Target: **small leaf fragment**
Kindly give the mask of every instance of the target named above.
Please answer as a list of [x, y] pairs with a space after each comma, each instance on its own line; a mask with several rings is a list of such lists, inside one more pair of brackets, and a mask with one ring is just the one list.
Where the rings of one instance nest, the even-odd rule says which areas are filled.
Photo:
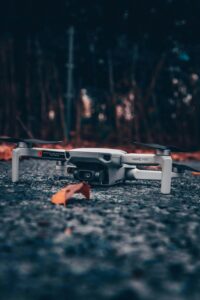
[[10, 160], [12, 157], [12, 151], [13, 147], [5, 145], [1, 145], [0, 148], [0, 160]]
[[62, 189], [52, 196], [51, 201], [54, 204], [62, 205], [66, 205], [67, 201], [76, 193], [80, 193], [88, 199], [90, 198], [90, 187], [87, 183], [83, 182], [75, 184], [71, 184]]
[[200, 176], [200, 172], [192, 172], [192, 175], [195, 176]]

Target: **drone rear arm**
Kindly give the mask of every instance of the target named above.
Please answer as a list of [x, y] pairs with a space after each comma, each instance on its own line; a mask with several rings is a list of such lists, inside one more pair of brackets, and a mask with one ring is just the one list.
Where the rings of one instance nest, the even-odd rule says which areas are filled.
[[161, 171], [156, 171], [142, 170], [135, 171], [136, 178], [140, 179], [144, 179], [161, 180], [161, 193], [165, 194], [169, 194], [171, 190], [172, 167], [172, 160], [171, 156], [166, 155], [144, 154], [125, 154], [122, 159], [122, 162], [126, 164], [136, 165], [152, 165], [157, 164], [161, 166]]
[[140, 180], [146, 179], [147, 180], [161, 180], [162, 174], [162, 172], [160, 171], [143, 170], [136, 168], [132, 169], [128, 169], [126, 173], [126, 179], [129, 180], [137, 179]]

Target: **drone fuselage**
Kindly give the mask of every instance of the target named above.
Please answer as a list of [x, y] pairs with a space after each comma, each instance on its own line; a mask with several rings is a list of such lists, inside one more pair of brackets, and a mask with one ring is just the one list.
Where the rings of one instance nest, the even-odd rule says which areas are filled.
[[[177, 173], [172, 172], [172, 159], [170, 155], [164, 153], [152, 154], [139, 154], [133, 153], [129, 154], [122, 150], [102, 148], [81, 148], [69, 150], [59, 149], [34, 148], [28, 147], [22, 143], [19, 147], [13, 150], [12, 165], [12, 181], [16, 183], [19, 179], [19, 162], [20, 158], [25, 158], [46, 159], [59, 162], [67, 168], [68, 173], [73, 175], [75, 179], [82, 181], [86, 181], [93, 185], [110, 186], [115, 184], [122, 183], [126, 180], [144, 179], [161, 181], [161, 193], [165, 194], [169, 194], [171, 190], [171, 178], [179, 176]], [[151, 166], [156, 165], [160, 166], [159, 170], [138, 169], [142, 166]]]

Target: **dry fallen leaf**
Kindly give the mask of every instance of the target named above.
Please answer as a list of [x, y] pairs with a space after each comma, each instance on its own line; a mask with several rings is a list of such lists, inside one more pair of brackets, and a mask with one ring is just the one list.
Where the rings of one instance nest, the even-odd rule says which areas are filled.
[[52, 196], [51, 201], [54, 204], [62, 205], [66, 205], [67, 201], [76, 193], [80, 193], [86, 197], [88, 200], [90, 197], [90, 186], [86, 183], [84, 182], [80, 182], [82, 183], [72, 184], [71, 184], [62, 189]]
[[200, 172], [192, 172], [192, 175], [195, 176], [200, 176]]
[[10, 160], [12, 157], [12, 151], [13, 147], [5, 145], [1, 145], [0, 148], [0, 160]]

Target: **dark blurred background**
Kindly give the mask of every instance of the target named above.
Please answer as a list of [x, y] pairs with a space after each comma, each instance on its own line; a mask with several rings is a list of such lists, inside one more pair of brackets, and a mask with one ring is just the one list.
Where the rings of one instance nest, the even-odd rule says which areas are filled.
[[0, 15], [0, 134], [18, 137], [33, 137], [61, 139], [68, 143], [87, 141], [112, 144], [129, 144], [134, 140], [149, 142], [165, 143], [191, 147], [200, 145], [200, 33], [200, 1], [196, 0], [121, 0], [115, 1], [107, 0], [42, 0], [9, 0], [1, 2]]

